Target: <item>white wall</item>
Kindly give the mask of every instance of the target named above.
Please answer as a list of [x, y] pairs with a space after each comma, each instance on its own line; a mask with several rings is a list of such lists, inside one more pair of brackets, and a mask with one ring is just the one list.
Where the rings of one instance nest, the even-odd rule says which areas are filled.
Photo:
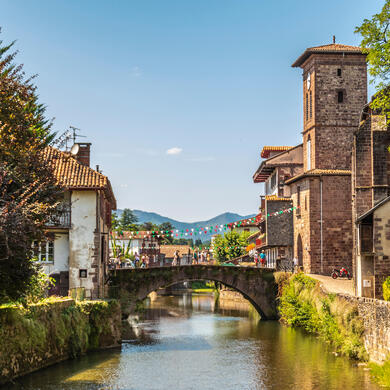
[[69, 243], [68, 233], [55, 233], [54, 248], [54, 264], [42, 263], [43, 267], [43, 271], [48, 275], [55, 273], [58, 273], [62, 271], [68, 271], [69, 261]]
[[[91, 290], [93, 289], [93, 285], [91, 272], [96, 273], [92, 268], [92, 264], [94, 252], [94, 233], [96, 229], [96, 191], [73, 191], [71, 198], [71, 207], [72, 213], [71, 220], [72, 226], [69, 232], [69, 288], [81, 287], [85, 287], [86, 291], [86, 296], [90, 297]], [[79, 269], [86, 269], [88, 272], [88, 278], [79, 278]]]

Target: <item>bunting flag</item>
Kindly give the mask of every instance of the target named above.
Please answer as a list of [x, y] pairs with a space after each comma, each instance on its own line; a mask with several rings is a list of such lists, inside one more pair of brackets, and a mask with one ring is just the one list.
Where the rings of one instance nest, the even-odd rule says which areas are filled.
[[[179, 229], [160, 231], [130, 231], [129, 234], [130, 238], [134, 237], [135, 238], [141, 233], [143, 237], [148, 237], [161, 238], [165, 237], [184, 238], [193, 238], [197, 236], [214, 234], [218, 233], [222, 233], [228, 229], [232, 229], [240, 227], [244, 227], [248, 225], [260, 223], [263, 217], [261, 213], [257, 216], [252, 218], [225, 224], [220, 225], [189, 228], [178, 230]], [[276, 211], [271, 213], [267, 213], [264, 217], [267, 218], [282, 215], [291, 212], [301, 207], [297, 206]], [[123, 235], [123, 232], [118, 232], [119, 237]]]

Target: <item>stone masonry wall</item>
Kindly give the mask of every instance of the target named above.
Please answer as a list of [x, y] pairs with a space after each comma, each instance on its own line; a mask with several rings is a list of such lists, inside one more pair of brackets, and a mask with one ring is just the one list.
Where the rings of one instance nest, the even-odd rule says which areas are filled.
[[343, 266], [347, 268], [351, 271], [352, 263], [352, 226], [350, 176], [338, 176], [322, 176], [322, 251], [322, 260], [323, 268], [321, 271], [321, 210], [320, 187], [320, 177], [316, 177], [310, 180], [310, 270], [313, 273], [322, 273], [326, 275], [330, 274], [333, 268], [340, 268]]
[[76, 302], [68, 297], [60, 300], [51, 300], [29, 305], [26, 309], [20, 305], [0, 307], [0, 385], [18, 377], [51, 365], [66, 359], [75, 357], [92, 350], [119, 346], [121, 341], [121, 312], [119, 303], [115, 301], [90, 301]]
[[364, 324], [364, 344], [371, 360], [382, 364], [390, 355], [390, 302], [388, 302], [376, 299], [356, 297], [344, 295], [338, 295], [341, 297], [352, 303], [357, 305], [359, 315], [362, 319]]
[[[289, 212], [280, 215], [268, 217], [266, 221], [266, 229], [267, 245], [276, 246], [293, 246], [293, 214]], [[292, 201], [276, 201], [266, 200], [266, 213], [272, 213], [286, 209], [292, 207]]]

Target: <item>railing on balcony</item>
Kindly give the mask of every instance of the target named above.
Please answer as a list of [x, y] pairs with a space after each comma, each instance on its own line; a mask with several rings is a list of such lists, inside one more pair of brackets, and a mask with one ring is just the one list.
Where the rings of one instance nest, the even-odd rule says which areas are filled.
[[68, 228], [72, 227], [71, 226], [71, 210], [70, 205], [62, 205], [57, 208], [57, 209], [50, 217], [49, 221], [46, 225], [47, 227]]

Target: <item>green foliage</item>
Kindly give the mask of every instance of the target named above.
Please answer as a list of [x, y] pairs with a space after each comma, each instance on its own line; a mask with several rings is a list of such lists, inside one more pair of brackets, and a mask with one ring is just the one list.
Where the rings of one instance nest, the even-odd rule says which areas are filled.
[[371, 375], [375, 381], [376, 382], [380, 385], [387, 388], [390, 388], [390, 360], [386, 360], [383, 365], [381, 365], [374, 363], [369, 363], [370, 371]]
[[389, 301], [390, 301], [390, 276], [388, 277], [387, 277], [383, 284], [383, 294], [384, 300]]
[[120, 229], [125, 230], [132, 230], [133, 225], [137, 223], [138, 221], [137, 217], [134, 215], [133, 211], [127, 208], [125, 208], [122, 213], [119, 223]]
[[369, 73], [373, 76], [373, 80], [379, 82], [376, 86], [377, 92], [371, 106], [374, 109], [387, 113], [388, 118], [390, 118], [390, 84], [389, 80], [390, 76], [390, 0], [386, 1], [380, 13], [373, 15], [371, 19], [365, 19], [362, 24], [355, 29], [355, 33], [359, 33], [362, 37], [361, 45], [363, 52], [367, 53], [367, 58], [369, 66]]
[[87, 301], [75, 303], [67, 298], [50, 298], [24, 307], [16, 304], [0, 305], [0, 373], [7, 372], [11, 377], [13, 372], [28, 371], [32, 368], [41, 366], [48, 356], [57, 357], [67, 356], [75, 357], [89, 350], [114, 344], [119, 340], [115, 339], [114, 330], [110, 328], [115, 326], [119, 337], [120, 317], [120, 307], [118, 301]]
[[231, 260], [236, 258], [246, 253], [245, 249], [248, 244], [247, 240], [250, 235], [250, 232], [245, 232], [245, 231], [240, 234], [233, 230], [233, 231], [225, 233], [223, 237], [222, 235], [217, 235], [213, 243], [213, 254], [218, 262], [223, 262]]
[[23, 297], [23, 301], [27, 303], [35, 303], [41, 300], [47, 296], [47, 292], [49, 288], [55, 285], [55, 279], [47, 275], [42, 271], [40, 266], [38, 272], [30, 278], [25, 296]]
[[321, 291], [318, 285], [317, 281], [301, 273], [291, 276], [287, 283], [284, 278], [280, 279], [284, 282], [279, 299], [279, 310], [282, 320], [289, 325], [294, 326], [302, 327], [308, 332], [316, 334], [328, 342], [332, 343], [337, 350], [351, 358], [362, 360], [367, 358], [363, 340], [363, 333], [364, 329], [356, 307], [333, 294], [326, 294]]
[[57, 205], [59, 191], [53, 174], [51, 165], [47, 163], [45, 149], [55, 136], [51, 132], [51, 124], [45, 117], [45, 107], [39, 103], [36, 88], [32, 82], [33, 78], [26, 78], [21, 66], [14, 63], [16, 53], [11, 52], [13, 44], [5, 45], [0, 40], [0, 226], [0, 302], [18, 299], [26, 293], [30, 279], [38, 273], [31, 259], [31, 243], [33, 239], [39, 240], [44, 238], [44, 226]]

